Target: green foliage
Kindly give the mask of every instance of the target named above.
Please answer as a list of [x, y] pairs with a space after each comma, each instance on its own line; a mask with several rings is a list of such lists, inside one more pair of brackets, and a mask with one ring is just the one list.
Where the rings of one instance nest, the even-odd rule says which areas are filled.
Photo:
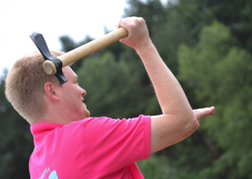
[[23, 119], [19, 115], [12, 107], [6, 99], [4, 93], [4, 84], [5, 86], [4, 80], [1, 80], [0, 87], [0, 129], [0, 156], [1, 154], [0, 161], [0, 178], [8, 179], [17, 178], [21, 176], [24, 178], [29, 178], [28, 165], [28, 160], [33, 148], [32, 139], [30, 132], [28, 123]]
[[106, 53], [99, 58], [95, 57], [91, 57], [87, 58], [83, 64], [79, 69], [77, 73], [79, 77], [79, 84], [86, 90], [88, 94], [85, 99], [85, 101], [88, 105], [88, 107], [92, 114], [92, 116], [97, 116], [106, 115], [112, 117], [129, 117], [138, 116], [141, 112], [146, 112], [152, 113], [152, 107], [145, 108], [145, 104], [151, 102], [154, 106], [154, 108], [158, 106], [157, 101], [153, 100], [154, 93], [151, 88], [142, 88], [141, 77], [141, 71], [143, 71], [143, 67], [136, 70], [135, 62], [130, 64], [123, 60], [117, 62], [111, 53]]
[[216, 177], [226, 174], [225, 178], [241, 178], [251, 175], [248, 167], [250, 163], [249, 157], [243, 154], [251, 154], [252, 142], [251, 144], [252, 131], [249, 129], [252, 124], [251, 117], [251, 113], [252, 81], [250, 77], [252, 70], [251, 55], [246, 50], [240, 49], [232, 45], [233, 37], [229, 28], [215, 21], [212, 25], [204, 27], [200, 36], [200, 41], [196, 46], [191, 48], [185, 45], [181, 45], [179, 52], [179, 60], [180, 74], [179, 78], [184, 81], [189, 85], [193, 86], [196, 98], [199, 103], [206, 105], [211, 105], [216, 104], [217, 112], [215, 116], [210, 120], [206, 120], [203, 124], [203, 128], [207, 130], [208, 134], [217, 142], [219, 147], [225, 151], [216, 162], [213, 162], [213, 167], [202, 171], [201, 175], [202, 177], [204, 172], [208, 173], [216, 174]]
[[[195, 88], [195, 93], [197, 93], [198, 98], [203, 99], [207, 97], [211, 93], [216, 92], [217, 86], [222, 85], [222, 78], [218, 78], [215, 70], [218, 70], [216, 66], [224, 58], [226, 54], [229, 49], [229, 45], [228, 40], [230, 37], [230, 30], [223, 25], [216, 22], [213, 23], [213, 29], [212, 26], [204, 28], [202, 34], [201, 32], [200, 41], [195, 48], [191, 49], [191, 48], [184, 44], [180, 46], [178, 54], [179, 62], [180, 74], [179, 79], [183, 80], [185, 79], [189, 79], [188, 84], [193, 87], [197, 84], [197, 88]], [[188, 69], [190, 65], [193, 66], [193, 70]], [[213, 104], [210, 100], [210, 105]], [[204, 75], [198, 75], [202, 73]]]
[[165, 21], [166, 17], [166, 10], [165, 8], [160, 1], [161, 0], [147, 0], [147, 2], [144, 2], [140, 0], [129, 0], [127, 1], [131, 8], [125, 10], [125, 16], [133, 16], [131, 15], [142, 17], [146, 20], [147, 25], [149, 29], [150, 36], [154, 36], [152, 35], [157, 31], [161, 24]]
[[178, 173], [175, 167], [174, 167], [170, 164], [169, 159], [165, 156], [160, 156], [153, 154], [152, 154], [148, 160], [145, 160], [137, 162], [137, 164], [142, 173], [145, 178], [146, 179], [165, 179], [169, 178], [173, 179], [177, 179], [177, 175]]

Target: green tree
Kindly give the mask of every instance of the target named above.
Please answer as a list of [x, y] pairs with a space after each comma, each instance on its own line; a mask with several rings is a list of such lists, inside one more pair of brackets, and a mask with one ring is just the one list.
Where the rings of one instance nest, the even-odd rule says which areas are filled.
[[205, 120], [202, 125], [207, 131], [209, 136], [213, 139], [222, 150], [221, 155], [214, 161], [212, 161], [212, 165], [201, 171], [198, 177], [217, 178], [250, 178], [252, 177], [249, 165], [251, 164], [252, 143], [251, 142], [252, 133], [249, 127], [252, 123], [251, 118], [251, 113], [252, 81], [250, 77], [252, 72], [251, 55], [245, 50], [238, 48], [233, 45], [234, 40], [231, 31], [231, 29], [218, 22], [214, 22], [212, 25], [204, 27], [201, 34], [199, 43], [195, 47], [190, 47], [182, 44], [178, 53], [179, 57], [179, 64], [180, 74], [179, 78], [194, 89], [196, 99], [199, 103], [207, 106], [211, 105], [215, 105], [217, 109], [216, 115], [210, 120]]
[[[153, 110], [149, 107], [150, 108], [145, 108], [145, 103], [153, 99], [147, 97], [154, 92], [148, 88], [142, 88], [141, 78], [141, 74], [144, 69], [136, 68], [135, 63], [129, 63], [123, 60], [117, 62], [112, 54], [108, 52], [99, 58], [95, 57], [90, 57], [84, 60], [83, 65], [78, 69], [77, 73], [79, 77], [79, 82], [82, 87], [86, 90], [88, 94], [85, 99], [86, 102], [93, 116], [97, 116], [106, 115], [112, 117], [133, 117], [137, 116], [142, 112], [149, 112]], [[137, 100], [140, 103], [136, 103]]]
[[29, 128], [29, 124], [23, 119], [19, 115], [12, 107], [5, 97], [4, 93], [4, 89], [5, 83], [3, 79], [1, 79], [0, 88], [0, 124], [1, 128], [0, 133], [0, 178], [8, 179], [17, 178], [29, 178], [28, 163], [30, 154], [33, 148], [32, 139]]
[[178, 173], [177, 169], [171, 165], [168, 157], [164, 156], [158, 156], [154, 154], [152, 154], [148, 160], [145, 160], [137, 162], [137, 164], [141, 170], [143, 175], [145, 179], [165, 179], [169, 178], [173, 179], [177, 179]]

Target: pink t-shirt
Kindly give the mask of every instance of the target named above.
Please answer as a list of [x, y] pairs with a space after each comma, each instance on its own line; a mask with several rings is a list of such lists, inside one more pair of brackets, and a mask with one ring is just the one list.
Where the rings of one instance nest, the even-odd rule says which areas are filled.
[[75, 122], [66, 125], [54, 123], [38, 123], [31, 126], [31, 131], [34, 137], [35, 148], [30, 158], [29, 167], [31, 179], [90, 179], [97, 179], [102, 178], [117, 179], [138, 179], [143, 177], [135, 162], [144, 159], [148, 159], [150, 155], [151, 135], [150, 116], [145, 116], [141, 115], [137, 118], [117, 120], [105, 117], [94, 118], [92, 117]]

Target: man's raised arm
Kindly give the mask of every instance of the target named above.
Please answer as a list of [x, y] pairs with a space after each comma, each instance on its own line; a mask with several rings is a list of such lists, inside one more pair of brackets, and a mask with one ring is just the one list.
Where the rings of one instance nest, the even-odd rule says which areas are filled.
[[160, 56], [158, 52], [152, 42], [149, 36], [147, 27], [144, 19], [142, 18], [133, 17], [124, 19], [119, 22], [119, 26], [121, 26], [127, 29], [129, 33], [128, 37], [121, 40], [121, 42], [135, 49], [142, 61], [148, 74], [151, 81], [154, 87], [157, 98], [163, 114], [156, 116], [151, 116], [151, 153], [156, 152], [160, 150], [176, 143], [190, 136], [199, 126], [199, 118], [212, 114], [214, 110], [214, 108], [203, 109], [195, 115], [195, 111], [193, 111], [179, 83], [172, 73], [163, 61]]

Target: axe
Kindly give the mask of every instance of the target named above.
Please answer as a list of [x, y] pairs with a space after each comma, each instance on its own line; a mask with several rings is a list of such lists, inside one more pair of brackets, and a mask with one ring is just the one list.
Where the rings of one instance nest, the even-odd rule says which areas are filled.
[[94, 52], [99, 50], [117, 41], [122, 38], [127, 36], [128, 34], [127, 30], [122, 27], [121, 27], [116, 30], [109, 33], [100, 38], [94, 40], [77, 48], [70, 51], [56, 58], [50, 52], [44, 39], [42, 34], [38, 33], [35, 32], [30, 35], [30, 37], [38, 48], [44, 59], [43, 68], [46, 74], [51, 75], [55, 75], [61, 84], [62, 84], [68, 80], [63, 73], [62, 70], [63, 67], [68, 65], [84, 57], [89, 55]]

